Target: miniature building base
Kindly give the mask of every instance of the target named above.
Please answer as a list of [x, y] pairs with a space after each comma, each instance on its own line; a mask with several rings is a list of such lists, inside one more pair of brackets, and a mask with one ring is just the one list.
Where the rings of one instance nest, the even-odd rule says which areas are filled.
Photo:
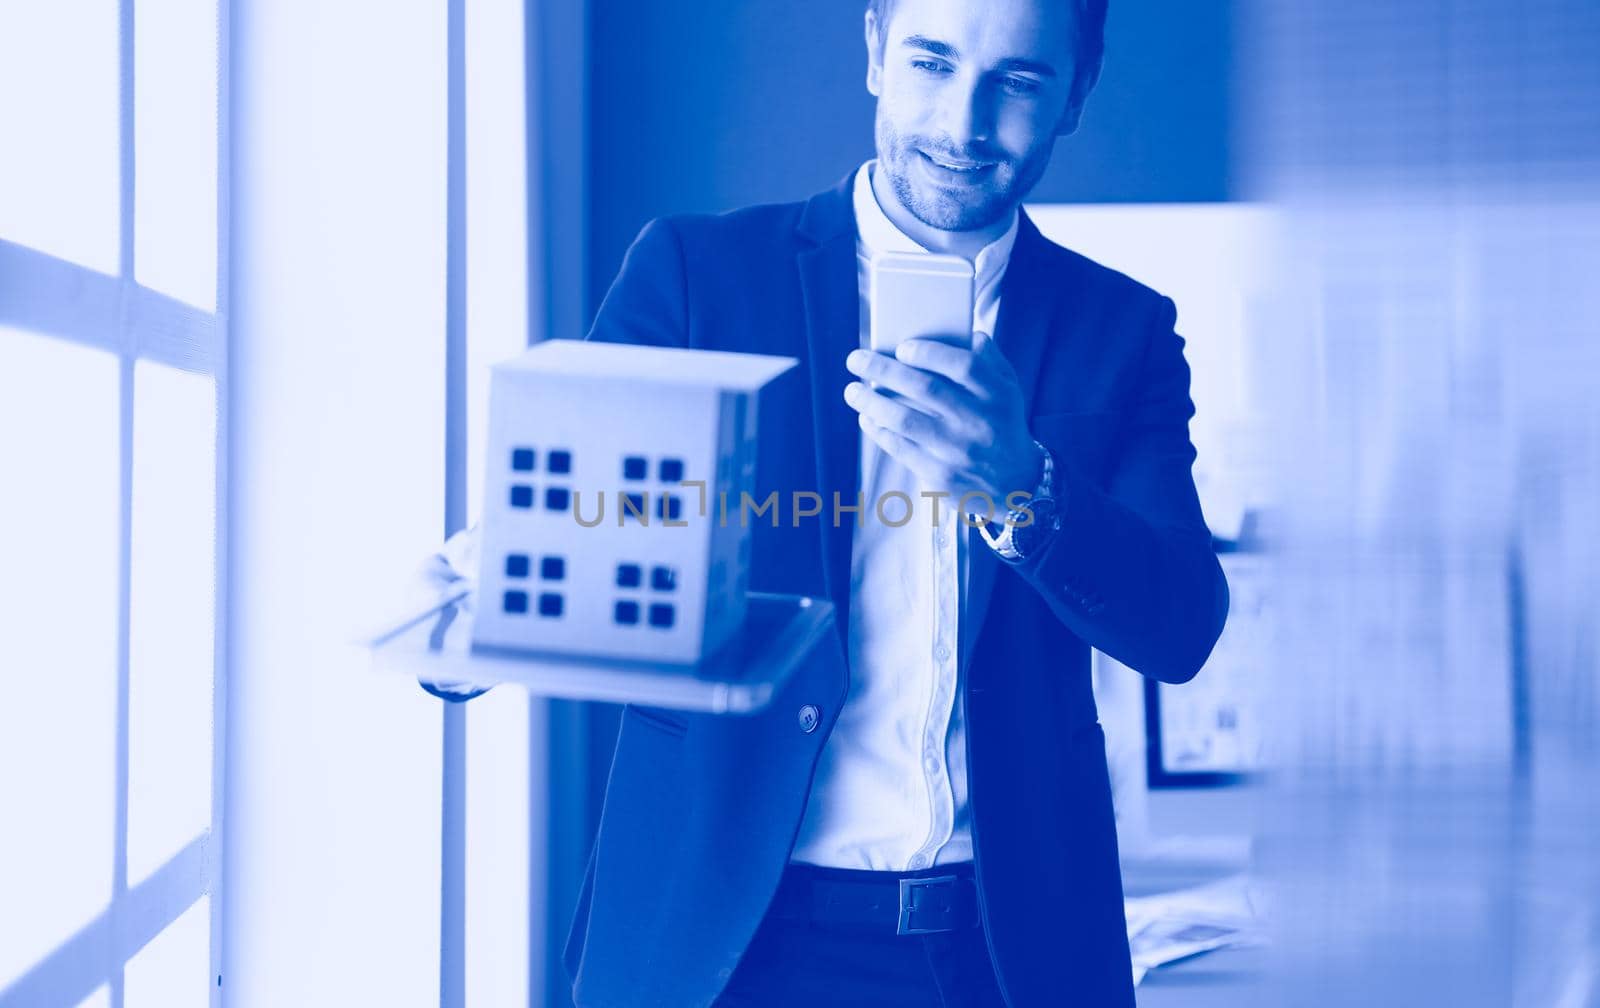
[[722, 714], [750, 714], [762, 709], [833, 628], [833, 606], [830, 602], [802, 597], [751, 593], [746, 598], [744, 622], [726, 645], [699, 663], [691, 665], [580, 657], [473, 645], [471, 611], [452, 600], [421, 618], [412, 618], [371, 641], [371, 653], [379, 668], [430, 682], [482, 688], [502, 684], [522, 686], [537, 695], [555, 698], [635, 704]]

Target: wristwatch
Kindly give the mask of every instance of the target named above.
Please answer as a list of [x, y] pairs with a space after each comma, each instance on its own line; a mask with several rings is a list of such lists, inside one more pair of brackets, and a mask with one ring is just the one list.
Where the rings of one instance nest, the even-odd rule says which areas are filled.
[[999, 534], [991, 533], [988, 523], [979, 526], [980, 534], [1002, 559], [1015, 564], [1038, 555], [1049, 537], [1059, 527], [1057, 507], [1054, 497], [1054, 464], [1052, 455], [1044, 445], [1034, 441], [1043, 458], [1043, 466], [1040, 481], [1033, 495], [1023, 506], [1009, 510], [1002, 520]]

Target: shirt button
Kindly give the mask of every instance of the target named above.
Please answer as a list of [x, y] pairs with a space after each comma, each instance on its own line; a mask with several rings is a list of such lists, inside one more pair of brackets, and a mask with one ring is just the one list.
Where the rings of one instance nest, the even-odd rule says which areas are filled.
[[936, 535], [936, 543], [938, 547], [943, 548], [947, 546], [949, 540], [945, 533], [941, 532]]
[[943, 661], [949, 658], [950, 653], [948, 648], [943, 645], [939, 645], [935, 650], [935, 656], [939, 661]]
[[809, 734], [814, 732], [820, 721], [820, 712], [817, 706], [810, 704], [805, 704], [798, 711], [798, 722], [802, 731]]

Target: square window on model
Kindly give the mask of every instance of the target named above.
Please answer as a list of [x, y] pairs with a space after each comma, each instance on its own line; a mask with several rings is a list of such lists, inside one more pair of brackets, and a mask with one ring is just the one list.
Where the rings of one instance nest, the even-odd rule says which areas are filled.
[[558, 617], [562, 615], [563, 609], [563, 596], [556, 593], [542, 593], [539, 598], [539, 612], [542, 617]]
[[625, 588], [638, 588], [642, 583], [642, 568], [636, 564], [619, 564], [617, 568], [616, 579], [617, 586]]
[[521, 614], [528, 612], [528, 596], [525, 592], [517, 591], [506, 591], [503, 598], [503, 607], [505, 612], [515, 614]]
[[662, 459], [659, 465], [659, 478], [661, 482], [670, 483], [679, 483], [683, 481], [685, 472], [683, 460], [674, 458]]
[[551, 450], [547, 455], [546, 470], [552, 474], [563, 475], [571, 473], [572, 456], [570, 452], [566, 450]]
[[662, 494], [657, 498], [656, 513], [657, 517], [665, 521], [680, 521], [683, 513], [682, 500], [679, 496], [671, 494]]
[[658, 603], [650, 605], [649, 614], [649, 622], [652, 627], [664, 629], [672, 627], [674, 622], [674, 607], [669, 604], [662, 604]]
[[630, 481], [640, 481], [646, 479], [648, 474], [648, 462], [646, 458], [637, 456], [629, 456], [623, 460], [623, 478]]
[[564, 579], [565, 569], [564, 558], [557, 556], [547, 556], [542, 558], [541, 565], [541, 579], [551, 581], [559, 581]]
[[512, 450], [512, 470], [519, 472], [530, 472], [534, 470], [536, 460], [535, 451], [530, 448], [521, 447]]
[[523, 554], [511, 554], [506, 557], [505, 573], [508, 578], [526, 578], [530, 570], [530, 561], [528, 556]]
[[512, 485], [510, 492], [510, 503], [513, 508], [524, 509], [533, 507], [534, 493], [532, 486], [522, 485]]
[[570, 491], [564, 487], [546, 487], [545, 506], [547, 510], [563, 512], [568, 509], [570, 502]]
[[622, 494], [619, 504], [621, 511], [619, 517], [621, 521], [636, 520], [647, 524], [649, 515], [648, 511], [647, 494], [630, 492]]
[[670, 567], [662, 566], [654, 566], [651, 572], [651, 588], [657, 591], [674, 591], [676, 584], [676, 570]]
[[639, 621], [640, 611], [638, 602], [627, 600], [618, 600], [614, 606], [614, 620], [617, 624], [626, 625], [636, 625]]

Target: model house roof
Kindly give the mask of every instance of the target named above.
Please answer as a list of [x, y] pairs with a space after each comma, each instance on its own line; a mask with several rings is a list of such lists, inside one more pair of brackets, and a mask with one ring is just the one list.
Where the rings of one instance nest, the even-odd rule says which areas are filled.
[[664, 348], [552, 338], [497, 366], [512, 371], [527, 371], [549, 376], [601, 377], [646, 383], [712, 388], [751, 393], [797, 364], [794, 358], [696, 349]]

